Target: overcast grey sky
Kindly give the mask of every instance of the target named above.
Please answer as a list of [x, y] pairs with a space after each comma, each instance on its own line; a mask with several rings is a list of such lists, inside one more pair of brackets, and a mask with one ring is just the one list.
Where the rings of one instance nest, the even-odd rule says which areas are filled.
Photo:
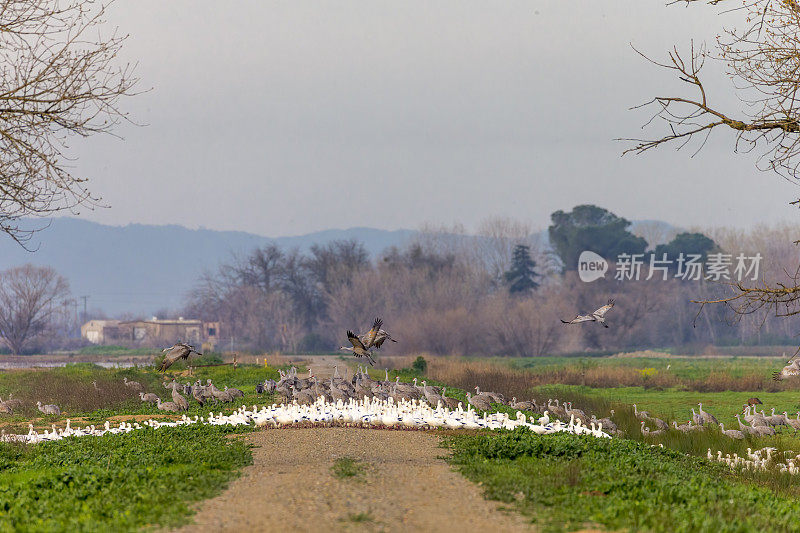
[[[797, 213], [786, 205], [800, 190], [774, 175], [756, 172], [751, 157], [732, 154], [732, 137], [721, 131], [697, 157], [668, 148], [643, 156], [619, 157], [625, 145], [613, 139], [638, 135], [646, 116], [626, 109], [677, 86], [669, 74], [644, 62], [629, 45], [662, 59], [671, 45], [712, 39], [725, 23], [739, 18], [705, 6], [665, 7], [663, 0], [483, 2], [463, 1], [347, 2], [140, 0], [116, 2], [108, 19], [129, 35], [124, 58], [139, 62], [141, 88], [153, 88], [124, 105], [144, 127], [121, 127], [122, 140], [96, 137], [77, 145], [77, 172], [91, 177], [91, 188], [112, 207], [81, 215], [106, 224], [146, 223], [247, 231], [270, 236], [293, 235], [333, 227], [417, 228], [421, 223], [464, 223], [469, 229], [488, 216], [504, 215], [528, 220], [538, 227], [547, 226], [550, 212], [583, 203], [597, 203], [631, 219], [656, 218], [683, 225], [744, 225], [793, 219]], [[711, 86], [711, 97], [729, 108], [737, 106], [728, 81]]]

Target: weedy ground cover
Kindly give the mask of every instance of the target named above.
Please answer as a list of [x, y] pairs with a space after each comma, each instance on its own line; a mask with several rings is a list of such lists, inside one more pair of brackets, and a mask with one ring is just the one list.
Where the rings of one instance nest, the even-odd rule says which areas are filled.
[[227, 438], [232, 432], [247, 431], [220, 426], [195, 426], [164, 429], [144, 429], [121, 435], [75, 438], [29, 446], [0, 443], [0, 531], [134, 531], [146, 526], [174, 526], [186, 522], [192, 502], [215, 496], [235, 476], [240, 468], [252, 461], [248, 446], [239, 439]]
[[[189, 410], [184, 413], [190, 416], [199, 415], [206, 416], [210, 411], [228, 413], [236, 406], [271, 403], [272, 396], [255, 394], [255, 384], [268, 378], [275, 379], [279, 377], [277, 369], [260, 365], [241, 365], [235, 370], [230, 366], [199, 368], [190, 376], [187, 371], [177, 369], [164, 374], [157, 373], [152, 367], [108, 369], [91, 364], [77, 364], [59, 368], [0, 372], [0, 396], [5, 400], [10, 394], [24, 402], [22, 408], [15, 410], [14, 416], [0, 415], [0, 422], [8, 432], [27, 431], [27, 423], [34, 418], [36, 426], [49, 428], [52, 423], [61, 423], [68, 418], [80, 418], [80, 424], [101, 423], [111, 417], [130, 415], [163, 415], [154, 405], [141, 402], [138, 393], [124, 385], [123, 378], [141, 383], [146, 392], [153, 392], [165, 401], [171, 401], [171, 390], [165, 389], [163, 383], [174, 378], [180, 383], [211, 380], [222, 390], [225, 386], [240, 388], [246, 395], [234, 404], [208, 404], [202, 407], [190, 398]], [[62, 416], [44, 416], [36, 408], [36, 401], [56, 404], [62, 409]]]
[[581, 528], [598, 524], [613, 529], [702, 532], [755, 531], [791, 531], [800, 528], [800, 512], [796, 505], [796, 495], [792, 489], [776, 490], [761, 486], [757, 480], [736, 477], [725, 467], [672, 450], [624, 439], [597, 439], [585, 436], [559, 435], [538, 436], [525, 429], [497, 434], [459, 435], [445, 438], [445, 444], [451, 451], [450, 461], [468, 478], [483, 485], [487, 497], [508, 503], [533, 520], [546, 531]]

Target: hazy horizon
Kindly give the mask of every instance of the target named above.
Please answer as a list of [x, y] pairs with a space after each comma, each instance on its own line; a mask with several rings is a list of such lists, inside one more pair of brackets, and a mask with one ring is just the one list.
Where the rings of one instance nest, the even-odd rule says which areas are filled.
[[[636, 55], [631, 45], [660, 60], [675, 43], [685, 50], [690, 39], [711, 41], [722, 27], [740, 15], [700, 4], [689, 10], [664, 4], [513, 2], [490, 6], [475, 2], [409, 3], [389, 5], [351, 2], [310, 6], [286, 2], [239, 2], [235, 7], [209, 2], [141, 2], [112, 4], [107, 23], [130, 35], [120, 59], [138, 62], [139, 89], [152, 89], [122, 103], [133, 120], [146, 126], [123, 125], [115, 131], [125, 140], [102, 136], [74, 141], [75, 173], [89, 177], [91, 190], [102, 197], [111, 209], [83, 210], [79, 217], [107, 224], [169, 224], [270, 235], [300, 235], [327, 228], [417, 229], [422, 221], [440, 226], [460, 222], [470, 229], [489, 216], [509, 216], [545, 228], [551, 212], [584, 203], [598, 204], [630, 219], [683, 220], [686, 226], [740, 226], [795, 220], [796, 210], [788, 204], [800, 191], [775, 175], [756, 171], [752, 156], [733, 153], [733, 137], [726, 132], [717, 133], [697, 156], [668, 147], [646, 155], [620, 157], [626, 144], [613, 139], [640, 135], [648, 115], [627, 110], [661, 92], [682, 90], [672, 76]], [[742, 107], [715, 63], [706, 72], [708, 91], [721, 108], [737, 110]]]

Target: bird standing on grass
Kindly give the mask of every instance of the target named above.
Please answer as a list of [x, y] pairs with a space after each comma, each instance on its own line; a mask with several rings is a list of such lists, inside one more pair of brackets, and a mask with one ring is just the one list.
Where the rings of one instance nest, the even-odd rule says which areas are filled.
[[606, 328], [610, 327], [605, 323], [605, 314], [614, 306], [615, 302], [613, 299], [609, 299], [607, 304], [599, 308], [589, 315], [578, 315], [570, 321], [561, 320], [562, 323], [567, 324], [575, 324], [590, 321], [595, 321], [601, 323]]
[[192, 346], [182, 342], [178, 342], [172, 346], [163, 350], [166, 354], [157, 371], [164, 372], [171, 366], [180, 359], [187, 360], [192, 353], [202, 356], [203, 354], [199, 352]]

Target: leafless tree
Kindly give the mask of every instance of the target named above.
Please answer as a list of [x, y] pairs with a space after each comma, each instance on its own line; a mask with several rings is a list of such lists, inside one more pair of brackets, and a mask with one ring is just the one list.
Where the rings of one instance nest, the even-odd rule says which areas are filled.
[[[727, 29], [719, 36], [714, 51], [692, 44], [688, 53], [681, 53], [675, 46], [665, 62], [647, 60], [673, 72], [678, 79], [688, 85], [693, 94], [670, 96], [658, 96], [639, 107], [654, 108], [653, 117], [647, 124], [656, 123], [666, 127], [666, 131], [649, 139], [628, 139], [635, 144], [625, 152], [642, 153], [666, 144], [677, 144], [679, 149], [698, 139], [698, 151], [702, 148], [712, 131], [719, 128], [733, 130], [735, 151], [757, 152], [759, 169], [773, 171], [791, 181], [800, 178], [800, 12], [800, 4], [795, 0], [746, 0], [737, 8], [742, 14], [743, 29]], [[725, 304], [741, 317], [769, 309], [779, 316], [788, 316], [800, 313], [797, 305], [800, 300], [800, 269], [786, 272], [787, 279], [773, 282], [762, 281], [753, 285], [737, 282], [730, 283], [731, 295], [717, 298], [698, 298], [701, 313], [705, 304]], [[745, 107], [746, 112], [722, 109], [711, 99], [701, 78], [702, 69], [707, 59], [723, 62]], [[710, 0], [709, 4], [732, 4], [721, 0]], [[698, 0], [679, 0], [688, 3]]]
[[113, 33], [103, 36], [107, 4], [94, 0], [0, 0], [0, 156], [0, 230], [21, 243], [30, 237], [31, 231], [20, 226], [20, 218], [28, 216], [41, 216], [65, 209], [98, 205], [99, 199], [86, 188], [86, 177], [73, 175], [69, 169], [70, 157], [67, 140], [71, 136], [87, 137], [96, 133], [109, 133], [125, 115], [118, 106], [121, 97], [133, 94], [133, 88], [137, 80], [130, 65], [117, 65], [117, 56], [126, 37]]
[[39, 267], [30, 265], [12, 268], [0, 273], [0, 338], [14, 354], [20, 354], [27, 342], [44, 332], [50, 324], [51, 319], [58, 310], [61, 301], [69, 295], [69, 283], [53, 269], [49, 267]]
[[[747, 0], [741, 8], [744, 28], [725, 30], [717, 40], [715, 51], [691, 44], [688, 53], [681, 53], [676, 46], [669, 52], [667, 61], [661, 62], [646, 58], [651, 62], [674, 72], [678, 79], [688, 85], [694, 94], [671, 96], [657, 96], [642, 106], [654, 108], [654, 120], [667, 128], [666, 132], [651, 139], [631, 139], [636, 144], [625, 152], [641, 153], [665, 144], [676, 143], [682, 148], [697, 136], [701, 137], [699, 150], [713, 129], [722, 126], [734, 130], [736, 150], [760, 152], [759, 169], [775, 171], [788, 178], [797, 179], [800, 150], [800, 112], [798, 99], [800, 56], [800, 8], [794, 0]], [[706, 60], [722, 61], [748, 111], [726, 110], [717, 107], [710, 97], [701, 78], [701, 72]]]

